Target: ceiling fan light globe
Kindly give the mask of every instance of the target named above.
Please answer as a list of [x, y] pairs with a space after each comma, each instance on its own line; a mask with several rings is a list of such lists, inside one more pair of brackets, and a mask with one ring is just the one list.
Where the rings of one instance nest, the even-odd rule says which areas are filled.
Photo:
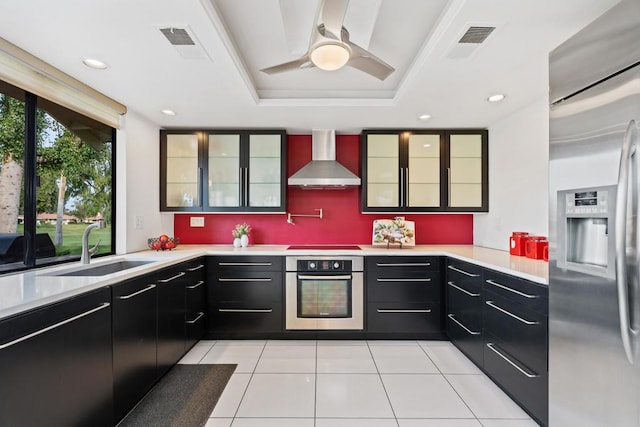
[[310, 53], [310, 58], [314, 65], [319, 68], [328, 71], [333, 71], [342, 68], [348, 61], [350, 57], [350, 52], [343, 44], [336, 42], [331, 42], [329, 43], [325, 43], [315, 46]]

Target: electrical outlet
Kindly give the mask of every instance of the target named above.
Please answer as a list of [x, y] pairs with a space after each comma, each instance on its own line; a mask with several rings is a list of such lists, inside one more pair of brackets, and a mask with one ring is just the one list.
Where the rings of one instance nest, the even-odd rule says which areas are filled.
[[190, 217], [190, 226], [193, 227], [204, 227], [204, 217]]
[[135, 216], [134, 219], [134, 228], [138, 230], [140, 230], [144, 229], [144, 225], [143, 216]]

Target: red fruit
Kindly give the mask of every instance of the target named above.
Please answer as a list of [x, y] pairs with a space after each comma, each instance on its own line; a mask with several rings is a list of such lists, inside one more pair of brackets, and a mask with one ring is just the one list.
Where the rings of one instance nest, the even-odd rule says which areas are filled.
[[157, 240], [152, 243], [152, 249], [157, 250], [163, 249], [162, 248], [162, 243], [158, 240]]
[[176, 247], [176, 245], [174, 241], [170, 240], [164, 244], [164, 247], [167, 249], [172, 249]]
[[159, 240], [161, 243], [165, 243], [169, 241], [169, 237], [165, 234], [159, 236]]

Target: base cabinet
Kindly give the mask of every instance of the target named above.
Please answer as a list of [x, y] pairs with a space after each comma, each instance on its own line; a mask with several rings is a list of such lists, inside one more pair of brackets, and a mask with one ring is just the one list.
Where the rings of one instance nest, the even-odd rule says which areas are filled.
[[205, 334], [206, 316], [206, 263], [204, 259], [200, 259], [187, 263], [184, 269], [187, 274], [185, 280], [185, 352], [189, 350]]
[[112, 287], [113, 327], [113, 362], [114, 384], [114, 408], [116, 421], [122, 419], [154, 385], [156, 381], [157, 357], [157, 287], [153, 275], [147, 275], [116, 285]]
[[210, 312], [208, 334], [215, 337], [235, 338], [245, 338], [249, 336], [267, 336], [283, 332], [283, 317], [284, 261], [283, 257], [253, 256], [222, 256], [208, 258], [208, 304]]
[[366, 332], [368, 336], [375, 337], [379, 334], [411, 334], [425, 338], [441, 338], [443, 334], [441, 303], [440, 257], [406, 256], [376, 256], [365, 258], [367, 307], [366, 321]]
[[0, 321], [0, 426], [46, 426], [50, 427], [85, 426], [114, 426], [113, 395], [111, 319], [111, 292], [108, 287]]

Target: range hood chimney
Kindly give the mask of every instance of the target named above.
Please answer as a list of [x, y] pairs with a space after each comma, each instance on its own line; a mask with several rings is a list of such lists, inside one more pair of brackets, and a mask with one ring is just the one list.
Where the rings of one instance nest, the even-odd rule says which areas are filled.
[[335, 130], [312, 130], [312, 161], [304, 166], [288, 179], [288, 185], [312, 189], [316, 188], [321, 189], [341, 189], [350, 186], [359, 186], [361, 182], [360, 178], [336, 161], [336, 145]]

